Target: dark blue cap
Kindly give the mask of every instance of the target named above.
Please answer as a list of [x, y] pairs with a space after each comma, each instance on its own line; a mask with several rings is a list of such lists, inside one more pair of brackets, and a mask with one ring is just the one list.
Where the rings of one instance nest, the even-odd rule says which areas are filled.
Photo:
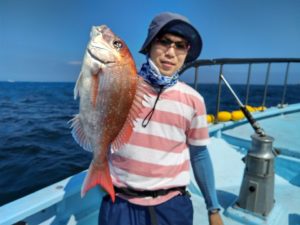
[[149, 26], [148, 31], [148, 35], [140, 51], [143, 54], [147, 54], [151, 43], [156, 36], [166, 33], [169, 33], [181, 36], [189, 42], [190, 46], [187, 57], [185, 62], [191, 62], [197, 59], [202, 49], [202, 40], [200, 35], [196, 29], [192, 26], [187, 18], [181, 15], [174, 13], [166, 12], [158, 15], [154, 18]]

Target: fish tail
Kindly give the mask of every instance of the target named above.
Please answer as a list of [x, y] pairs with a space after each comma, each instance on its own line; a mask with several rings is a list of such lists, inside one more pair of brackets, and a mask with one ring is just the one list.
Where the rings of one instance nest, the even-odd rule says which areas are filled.
[[95, 166], [93, 162], [92, 162], [89, 167], [88, 172], [83, 183], [81, 191], [81, 197], [84, 197], [88, 190], [92, 188], [97, 185], [100, 185], [110, 196], [113, 202], [115, 201], [115, 193], [111, 178], [110, 173], [109, 167], [107, 162], [104, 163], [101, 167]]

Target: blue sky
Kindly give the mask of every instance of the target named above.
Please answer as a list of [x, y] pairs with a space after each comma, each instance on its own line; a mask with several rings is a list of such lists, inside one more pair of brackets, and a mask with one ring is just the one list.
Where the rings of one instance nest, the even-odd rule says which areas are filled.
[[[200, 0], [116, 0], [112, 1], [92, 0], [0, 0], [0, 81], [12, 80], [19, 81], [76, 81], [89, 37], [91, 26], [96, 25], [106, 24], [120, 37], [125, 40], [131, 51], [138, 67], [144, 62], [145, 57], [137, 52], [146, 38], [148, 25], [154, 16], [163, 11], [177, 12], [186, 16], [200, 32], [204, 42], [203, 49], [200, 58], [204, 59], [234, 57], [300, 57], [300, 1], [296, 0]], [[290, 82], [300, 83], [300, 78], [295, 75], [290, 77]], [[208, 76], [201, 76], [202, 81], [211, 81]]]

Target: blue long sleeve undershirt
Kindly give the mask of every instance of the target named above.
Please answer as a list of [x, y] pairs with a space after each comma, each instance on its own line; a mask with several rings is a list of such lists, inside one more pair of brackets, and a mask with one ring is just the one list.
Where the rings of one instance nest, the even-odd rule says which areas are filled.
[[213, 168], [210, 156], [208, 150], [206, 146], [195, 146], [189, 145], [191, 162], [195, 178], [196, 181], [204, 197], [206, 205], [207, 210], [218, 209], [220, 209], [215, 188], [214, 175]]

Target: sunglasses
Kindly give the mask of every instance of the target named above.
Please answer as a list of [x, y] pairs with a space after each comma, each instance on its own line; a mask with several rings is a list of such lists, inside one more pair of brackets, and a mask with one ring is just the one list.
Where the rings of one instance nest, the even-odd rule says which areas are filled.
[[173, 41], [165, 37], [161, 37], [163, 38], [157, 38], [155, 41], [155, 43], [161, 47], [165, 50], [166, 50], [173, 46], [174, 48], [176, 53], [185, 53], [189, 50], [190, 46], [187, 41]]

